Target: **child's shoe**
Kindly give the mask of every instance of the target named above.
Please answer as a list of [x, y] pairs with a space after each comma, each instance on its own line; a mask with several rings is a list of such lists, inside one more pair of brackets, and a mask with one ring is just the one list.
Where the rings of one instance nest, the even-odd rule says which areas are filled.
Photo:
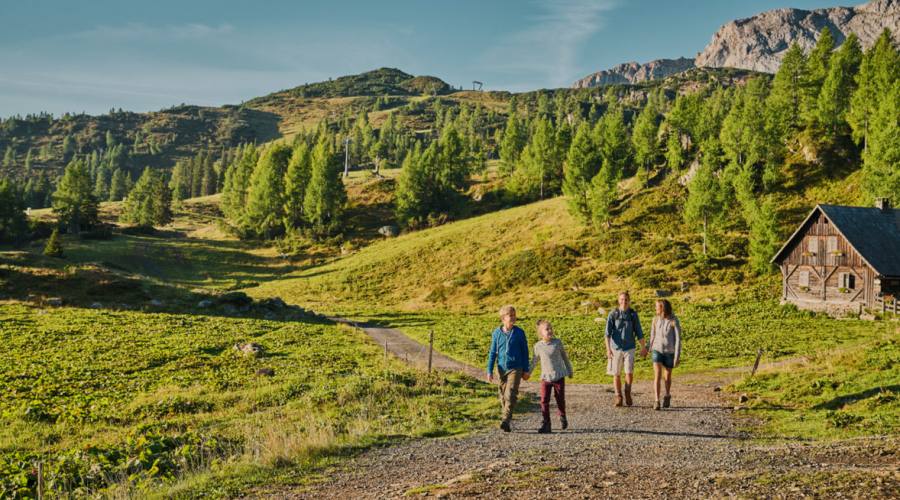
[[661, 406], [660, 407], [660, 403], [658, 400], [654, 402], [653, 409], [656, 410], [660, 410]]
[[630, 407], [633, 403], [631, 392], [631, 384], [625, 384], [625, 390], [624, 388], [625, 396], [625, 404]]
[[549, 419], [543, 421], [542, 426], [539, 428], [538, 433], [541, 434], [546, 434], [551, 433], [551, 424]]
[[614, 406], [617, 407], [622, 407], [623, 405], [623, 399], [621, 394], [616, 394], [616, 396]]
[[561, 425], [561, 430], [562, 428], [564, 430], [568, 428], [568, 422], [566, 416], [562, 416], [560, 417]]
[[511, 432], [510, 422], [506, 421], [502, 421], [499, 427], [502, 431], [507, 432]]

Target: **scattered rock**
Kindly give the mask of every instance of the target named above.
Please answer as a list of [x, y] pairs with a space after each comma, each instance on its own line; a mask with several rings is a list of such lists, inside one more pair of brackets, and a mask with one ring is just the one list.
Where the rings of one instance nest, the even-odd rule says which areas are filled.
[[656, 297], [667, 297], [671, 296], [671, 291], [662, 289], [656, 289], [655, 292]]
[[50, 306], [58, 307], [63, 305], [63, 299], [58, 297], [53, 297], [51, 298], [47, 298], [46, 300], [46, 304]]
[[685, 292], [689, 290], [690, 286], [690, 283], [688, 282], [684, 282], [684, 281], [680, 283], [680, 290], [681, 292]]
[[273, 377], [275, 374], [275, 370], [272, 368], [265, 367], [257, 370], [256, 374], [260, 376]]
[[272, 310], [282, 310], [286, 308], [287, 304], [283, 300], [278, 297], [272, 297], [260, 301], [259, 306]]
[[215, 303], [211, 300], [209, 299], [205, 299], [200, 301], [197, 305], [197, 307], [203, 309], [212, 307]]
[[99, 302], [93, 302], [89, 307], [93, 309], [99, 309], [103, 308], [103, 304]]
[[157, 299], [151, 299], [148, 304], [151, 306], [156, 307], [161, 307], [165, 304], [163, 302]]
[[235, 344], [234, 349], [246, 356], [258, 357], [264, 354], [265, 350], [264, 347], [259, 344], [252, 342]]
[[715, 386], [717, 387], [714, 387], [713, 391], [716, 392], [721, 392], [722, 388], [719, 386]]
[[745, 403], [749, 401], [749, 398], [747, 394], [741, 394], [739, 397], [739, 403]]
[[390, 238], [395, 237], [399, 235], [399, 228], [394, 225], [386, 225], [378, 228], [378, 233], [386, 237]]

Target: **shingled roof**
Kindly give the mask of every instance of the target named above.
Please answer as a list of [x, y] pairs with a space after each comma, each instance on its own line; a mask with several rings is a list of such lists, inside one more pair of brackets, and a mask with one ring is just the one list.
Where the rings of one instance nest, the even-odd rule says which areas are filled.
[[780, 261], [793, 241], [801, 234], [808, 221], [820, 210], [836, 229], [860, 255], [867, 264], [881, 276], [900, 277], [900, 209], [887, 209], [818, 204], [797, 230], [785, 243], [772, 259], [773, 262]]

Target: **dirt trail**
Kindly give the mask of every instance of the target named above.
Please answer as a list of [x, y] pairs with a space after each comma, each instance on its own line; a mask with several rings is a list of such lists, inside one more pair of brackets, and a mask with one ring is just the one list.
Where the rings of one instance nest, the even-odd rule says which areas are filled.
[[[552, 435], [537, 435], [541, 415], [535, 405], [514, 417], [512, 433], [507, 434], [494, 427], [461, 437], [414, 440], [364, 453], [325, 473], [322, 481], [302, 488], [267, 492], [264, 496], [298, 498], [393, 498], [414, 495], [436, 496], [441, 498], [515, 496], [522, 498], [671, 497], [772, 496], [784, 497], [829, 496], [884, 498], [900, 496], [900, 468], [897, 460], [899, 443], [895, 440], [857, 440], [825, 445], [794, 443], [767, 445], [748, 440], [737, 428], [725, 401], [708, 385], [679, 384], [677, 377], [673, 392], [673, 409], [653, 411], [649, 382], [636, 381], [634, 407], [612, 408], [612, 394], [608, 385], [571, 384], [566, 387], [570, 429], [561, 432], [554, 412]], [[427, 349], [396, 329], [358, 325], [395, 355], [417, 366], [427, 366]], [[481, 377], [482, 371], [435, 352], [432, 366]], [[525, 384], [524, 391], [533, 392], [537, 384]]]

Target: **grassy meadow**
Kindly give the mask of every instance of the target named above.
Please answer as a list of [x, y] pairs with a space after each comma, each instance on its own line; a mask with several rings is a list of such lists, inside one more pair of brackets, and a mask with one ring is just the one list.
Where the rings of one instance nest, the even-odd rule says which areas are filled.
[[[229, 495], [260, 482], [304, 482], [315, 468], [369, 445], [407, 437], [445, 435], [477, 427], [494, 404], [493, 390], [457, 375], [423, 375], [388, 357], [361, 332], [323, 322], [275, 321], [196, 315], [61, 308], [47, 309], [6, 302], [0, 306], [0, 356], [9, 361], [0, 368], [0, 421], [0, 497], [27, 497], [35, 493], [37, 462], [43, 462], [45, 486], [54, 496], [133, 495]], [[254, 341], [266, 349], [261, 356], [244, 356], [233, 348], [234, 344]], [[259, 370], [273, 370], [271, 377]]]

